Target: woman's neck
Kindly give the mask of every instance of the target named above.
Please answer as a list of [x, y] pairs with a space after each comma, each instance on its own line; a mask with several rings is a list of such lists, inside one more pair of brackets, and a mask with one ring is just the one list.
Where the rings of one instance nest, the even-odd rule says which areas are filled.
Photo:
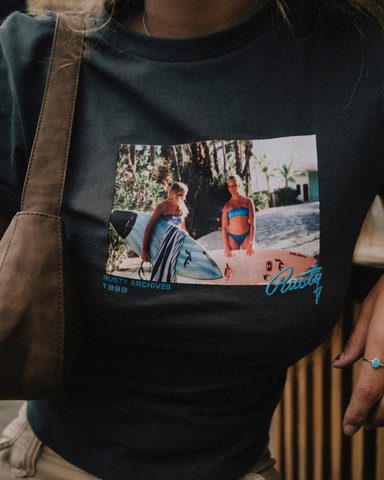
[[[181, 38], [192, 37], [206, 34], [221, 30], [237, 23], [248, 16], [260, 7], [267, 0], [154, 0], [145, 0], [145, 22], [148, 30], [151, 36], [167, 38]], [[126, 25], [130, 28], [141, 33], [145, 33], [143, 22], [143, 10], [134, 15], [127, 21]]]

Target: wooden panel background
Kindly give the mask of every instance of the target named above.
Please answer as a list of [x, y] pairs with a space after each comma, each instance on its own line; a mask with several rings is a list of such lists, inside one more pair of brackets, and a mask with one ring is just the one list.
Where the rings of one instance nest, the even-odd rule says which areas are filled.
[[353, 385], [356, 380], [361, 360], [352, 367], [341, 370], [334, 369], [330, 365], [333, 359], [340, 353], [345, 342], [358, 315], [360, 304], [349, 299], [345, 310], [330, 339], [311, 354], [289, 369], [287, 383], [283, 397], [274, 416], [272, 426], [272, 440], [273, 453], [277, 461], [277, 468], [285, 480], [384, 480], [384, 428], [373, 431], [366, 431], [362, 429], [352, 438], [345, 436], [342, 431], [343, 414], [348, 404]]

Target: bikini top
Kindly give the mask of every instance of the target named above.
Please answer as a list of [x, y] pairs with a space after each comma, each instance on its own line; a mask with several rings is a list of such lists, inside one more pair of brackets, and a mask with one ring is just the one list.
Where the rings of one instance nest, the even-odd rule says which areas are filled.
[[162, 219], [171, 225], [181, 225], [183, 222], [183, 216], [179, 215], [162, 215]]
[[237, 216], [248, 216], [248, 208], [244, 207], [237, 207], [239, 208], [235, 208], [231, 209], [228, 213], [228, 216], [229, 220]]

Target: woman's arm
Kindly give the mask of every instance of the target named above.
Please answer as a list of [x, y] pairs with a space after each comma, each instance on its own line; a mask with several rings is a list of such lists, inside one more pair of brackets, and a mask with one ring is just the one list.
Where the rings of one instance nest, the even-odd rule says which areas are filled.
[[161, 202], [156, 208], [149, 221], [147, 225], [144, 233], [143, 242], [143, 246], [141, 258], [144, 262], [150, 262], [151, 260], [149, 248], [150, 245], [151, 235], [153, 229], [163, 212], [164, 210], [164, 202]]
[[231, 249], [229, 248], [228, 241], [228, 228], [229, 224], [228, 219], [228, 208], [226, 204], [223, 209], [222, 216], [222, 235], [224, 247], [224, 255], [228, 257], [232, 257]]
[[247, 252], [246, 255], [249, 256], [254, 255], [253, 244], [255, 233], [255, 216], [254, 205], [251, 199], [247, 198], [248, 207], [250, 228], [249, 239], [249, 244], [247, 248]]

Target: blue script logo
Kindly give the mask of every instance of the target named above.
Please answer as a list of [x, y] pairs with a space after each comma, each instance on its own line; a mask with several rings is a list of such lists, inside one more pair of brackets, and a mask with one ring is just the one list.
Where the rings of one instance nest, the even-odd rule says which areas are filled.
[[[310, 272], [307, 271], [301, 274], [299, 278], [291, 279], [293, 272], [293, 267], [287, 267], [277, 274], [269, 283], [266, 288], [266, 295], [273, 295], [280, 287], [280, 292], [283, 294], [289, 291], [303, 289], [309, 286], [315, 285], [316, 287], [313, 293], [316, 295], [316, 306], [318, 302], [322, 288], [323, 288], [320, 284], [322, 276], [322, 267], [318, 267], [316, 263]], [[287, 273], [288, 277], [285, 277], [285, 273]]]

